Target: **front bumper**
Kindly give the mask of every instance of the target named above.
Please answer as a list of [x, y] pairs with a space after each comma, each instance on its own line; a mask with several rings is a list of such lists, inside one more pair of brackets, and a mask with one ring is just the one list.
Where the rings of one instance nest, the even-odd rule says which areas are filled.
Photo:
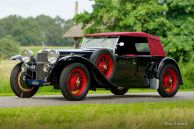
[[41, 86], [50, 85], [50, 83], [48, 83], [43, 80], [37, 80], [29, 79], [27, 80], [26, 81], [28, 86]]

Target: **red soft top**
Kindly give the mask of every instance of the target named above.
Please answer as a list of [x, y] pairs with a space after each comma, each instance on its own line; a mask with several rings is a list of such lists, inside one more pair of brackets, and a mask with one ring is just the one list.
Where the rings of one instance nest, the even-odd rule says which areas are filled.
[[85, 37], [102, 37], [117, 36], [127, 36], [140, 37], [144, 37], [148, 39], [148, 41], [150, 49], [150, 54], [153, 56], [160, 56], [165, 57], [166, 55], [165, 51], [164, 50], [160, 41], [160, 38], [156, 36], [149, 34], [148, 34], [144, 32], [109, 32], [105, 33], [101, 33], [91, 34], [86, 34]]
[[151, 38], [156, 40], [160, 40], [159, 37], [148, 34], [144, 32], [106, 32], [108, 33], [103, 33], [89, 34], [84, 35], [87, 37], [104, 37], [102, 36], [106, 37], [107, 35], [107, 37], [110, 36], [129, 36], [140, 37], [144, 37]]

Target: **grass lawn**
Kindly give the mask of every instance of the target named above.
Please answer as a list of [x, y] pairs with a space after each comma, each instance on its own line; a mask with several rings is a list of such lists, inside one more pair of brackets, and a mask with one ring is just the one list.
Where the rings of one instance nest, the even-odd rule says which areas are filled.
[[77, 105], [61, 106], [39, 107], [12, 108], [0, 108], [0, 129], [143, 129], [141, 128], [148, 129], [183, 129], [181, 128], [189, 129], [193, 129], [194, 125], [194, 101], [178, 101], [174, 102], [155, 102], [143, 103], [121, 104], [87, 104]]

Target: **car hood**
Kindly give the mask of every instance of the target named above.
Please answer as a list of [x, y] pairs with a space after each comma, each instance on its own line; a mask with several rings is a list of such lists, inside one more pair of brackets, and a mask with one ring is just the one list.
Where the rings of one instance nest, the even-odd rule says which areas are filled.
[[86, 58], [90, 58], [90, 57], [92, 54], [96, 49], [77, 49], [65, 50], [59, 49], [57, 50], [60, 54], [60, 57], [62, 57], [72, 54], [81, 56]]

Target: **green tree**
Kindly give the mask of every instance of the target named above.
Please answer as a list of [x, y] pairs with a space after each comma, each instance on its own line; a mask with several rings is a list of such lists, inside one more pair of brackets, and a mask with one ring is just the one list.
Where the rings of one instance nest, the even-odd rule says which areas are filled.
[[34, 18], [30, 17], [27, 19], [22, 19], [21, 21], [17, 22], [17, 23], [12, 29], [12, 34], [15, 38], [17, 41], [21, 42], [22, 45], [38, 45], [43, 39], [41, 35], [41, 30], [37, 21], [34, 20]]
[[6, 17], [2, 19], [0, 19], [0, 38], [5, 36], [8, 35], [12, 35], [13, 33], [13, 28], [19, 24], [23, 19], [22, 17], [14, 15], [13, 15]]
[[68, 40], [63, 38], [62, 36], [66, 30], [73, 26], [73, 21], [71, 20], [67, 20], [67, 21], [63, 19], [58, 16], [54, 18], [48, 16], [42, 15], [35, 17], [36, 18], [31, 17], [25, 18], [15, 15], [11, 15], [0, 20], [0, 38], [1, 38], [7, 35], [11, 35], [15, 40], [21, 43], [21, 45], [41, 45], [42, 40], [43, 41], [47, 43], [49, 45], [70, 45], [73, 43], [72, 42]]
[[16, 54], [19, 52], [19, 44], [18, 42], [14, 40], [14, 38], [9, 35], [5, 36], [5, 37], [0, 39], [0, 59], [7, 59]]
[[56, 18], [52, 18], [48, 16], [43, 15], [39, 15], [41, 16], [36, 17], [36, 21], [37, 21], [39, 25], [41, 30], [41, 34], [44, 39], [44, 41], [48, 43], [48, 45], [64, 45], [68, 42], [66, 38], [65, 40], [62, 36], [64, 34], [65, 30], [68, 29], [69, 29], [69, 27], [71, 27], [68, 23], [68, 28], [67, 28], [66, 27], [66, 21], [63, 19], [57, 16]]
[[194, 32], [194, 4], [193, 0], [145, 0], [135, 0], [131, 1], [125, 0], [106, 0], [108, 1], [100, 0], [95, 0], [95, 4], [93, 6], [93, 13], [85, 12], [80, 14], [73, 18], [76, 23], [83, 23], [83, 28], [84, 26], [85, 33], [90, 33], [114, 31], [143, 31], [155, 35], [160, 36], [162, 40], [164, 46], [169, 56], [174, 57], [178, 61], [181, 56], [186, 57], [182, 60], [188, 61], [190, 57], [191, 51], [193, 50], [194, 42], [194, 36], [193, 38]]

